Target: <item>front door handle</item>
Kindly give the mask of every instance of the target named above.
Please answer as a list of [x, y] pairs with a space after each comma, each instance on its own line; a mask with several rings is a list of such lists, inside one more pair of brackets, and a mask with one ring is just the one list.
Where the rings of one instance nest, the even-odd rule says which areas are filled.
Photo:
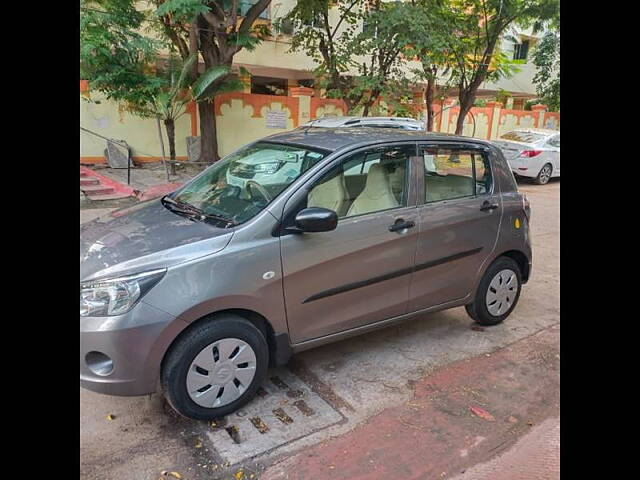
[[488, 201], [484, 201], [480, 209], [482, 211], [491, 211], [498, 208], [500, 206], [496, 203], [491, 203]]
[[390, 232], [398, 231], [414, 227], [416, 222], [412, 221], [405, 221], [402, 219], [397, 219], [395, 223], [388, 228]]

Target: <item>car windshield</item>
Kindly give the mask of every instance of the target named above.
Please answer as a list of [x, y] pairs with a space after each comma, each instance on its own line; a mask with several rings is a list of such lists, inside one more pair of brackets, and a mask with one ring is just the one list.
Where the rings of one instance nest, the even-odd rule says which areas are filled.
[[511, 131], [499, 137], [504, 140], [508, 140], [526, 143], [534, 143], [546, 138], [546, 135], [540, 133], [521, 131]]
[[171, 196], [172, 204], [187, 205], [196, 209], [204, 215], [226, 220], [231, 224], [240, 224], [250, 219], [261, 211], [290, 184], [326, 156], [327, 152], [313, 150], [297, 146], [262, 142], [258, 142], [233, 153], [210, 167]]

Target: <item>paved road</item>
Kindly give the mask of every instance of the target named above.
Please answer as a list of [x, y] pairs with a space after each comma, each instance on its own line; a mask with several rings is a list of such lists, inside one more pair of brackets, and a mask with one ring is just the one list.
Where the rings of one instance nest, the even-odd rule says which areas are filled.
[[[279, 391], [276, 382], [264, 386], [269, 395], [255, 400], [243, 411], [229, 417], [226, 422], [238, 426], [243, 433], [242, 443], [238, 445], [219, 428], [178, 418], [170, 412], [159, 397], [129, 398], [108, 397], [81, 390], [81, 479], [113, 479], [130, 478], [156, 480], [162, 470], [179, 471], [185, 479], [214, 478], [229, 478], [241, 468], [248, 478], [251, 473], [278, 467], [278, 463], [299, 451], [348, 434], [388, 410], [411, 401], [416, 393], [417, 385], [446, 368], [473, 358], [486, 358], [517, 342], [527, 340], [559, 323], [559, 205], [560, 183], [557, 179], [544, 187], [522, 182], [520, 189], [530, 197], [532, 205], [532, 237], [534, 248], [534, 264], [532, 277], [522, 293], [517, 309], [503, 325], [479, 331], [472, 329], [473, 324], [462, 308], [423, 316], [401, 325], [322, 347], [297, 355], [287, 369], [270, 373], [291, 383], [288, 390]], [[271, 417], [265, 417], [272, 429], [263, 435], [256, 433], [248, 419], [258, 414], [267, 415], [275, 404], [282, 405], [296, 421], [285, 429], [270, 422]], [[325, 413], [298, 421], [292, 398], [299, 391], [308, 402]], [[543, 396], [528, 399], [534, 409], [536, 402], [550, 402]], [[475, 458], [478, 463], [490, 460], [490, 452]], [[558, 417], [559, 409], [555, 406], [546, 412], [551, 417]], [[80, 216], [87, 218], [92, 212], [85, 210]], [[461, 473], [450, 471], [443, 478]], [[116, 415], [114, 420], [106, 420], [109, 414]]]

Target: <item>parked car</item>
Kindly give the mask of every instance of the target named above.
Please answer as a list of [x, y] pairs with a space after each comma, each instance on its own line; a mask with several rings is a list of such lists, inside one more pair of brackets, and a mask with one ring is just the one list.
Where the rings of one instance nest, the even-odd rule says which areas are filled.
[[[160, 389], [177, 412], [195, 419], [213, 419], [237, 410], [254, 396], [271, 365], [285, 364], [294, 353], [441, 310], [461, 306], [481, 325], [497, 325], [511, 314], [531, 273], [530, 206], [519, 191], [501, 151], [490, 143], [476, 139], [388, 129], [319, 129], [289, 131], [259, 140], [217, 162], [172, 194], [115, 211], [80, 227], [80, 380], [83, 387], [102, 393], [118, 395], [143, 395]], [[246, 158], [258, 156], [277, 164], [295, 159], [301, 166], [296, 175], [279, 184], [250, 180], [241, 188], [225, 180]]]
[[[274, 161], [273, 156], [258, 149], [254, 152], [245, 152], [241, 161], [236, 162], [233, 168], [228, 170], [226, 181], [230, 184], [243, 188], [248, 181], [252, 180], [262, 185], [279, 185], [290, 182], [299, 175], [301, 170], [306, 169], [305, 162], [313, 162], [318, 153], [307, 151], [296, 152], [291, 151], [281, 156], [278, 161]], [[391, 117], [326, 117], [311, 121], [298, 128], [303, 131], [312, 128], [347, 128], [366, 127], [389, 128], [409, 130], [425, 130], [423, 123], [411, 118]]]
[[333, 128], [356, 127], [366, 127], [389, 128], [412, 130], [425, 130], [425, 126], [423, 122], [411, 118], [399, 117], [366, 117], [344, 116], [338, 116], [334, 117], [325, 117], [313, 120], [303, 125], [302, 127], [318, 127]]
[[560, 176], [560, 131], [545, 129], [522, 129], [512, 131], [503, 135], [494, 143], [501, 148], [514, 174], [520, 176], [533, 178], [536, 184], [546, 184], [551, 178]]

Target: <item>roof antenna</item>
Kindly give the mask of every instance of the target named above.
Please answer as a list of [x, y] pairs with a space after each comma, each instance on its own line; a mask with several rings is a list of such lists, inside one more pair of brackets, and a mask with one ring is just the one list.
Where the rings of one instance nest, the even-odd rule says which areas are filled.
[[317, 118], [312, 121], [308, 123], [308, 124], [304, 130], [304, 132], [306, 135], [308, 131], [314, 124], [315, 123], [321, 119], [319, 118]]

